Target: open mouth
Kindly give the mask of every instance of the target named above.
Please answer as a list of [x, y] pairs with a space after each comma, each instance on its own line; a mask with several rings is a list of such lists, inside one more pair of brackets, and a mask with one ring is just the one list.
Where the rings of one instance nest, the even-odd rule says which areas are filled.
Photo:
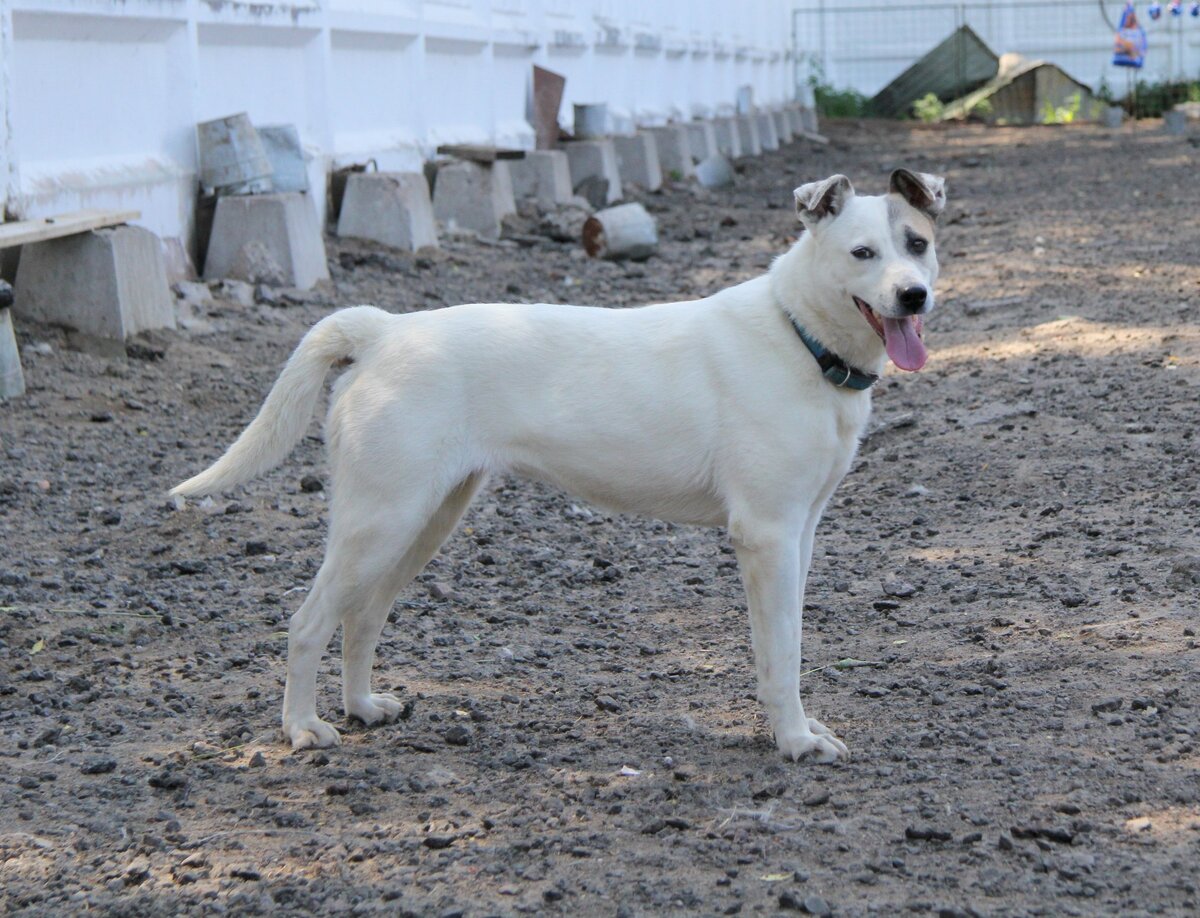
[[923, 318], [917, 314], [897, 319], [878, 315], [872, 307], [855, 295], [854, 301], [859, 310], [870, 325], [883, 341], [887, 352], [893, 363], [901, 369], [909, 371], [918, 371], [924, 366], [928, 355], [922, 339], [923, 329]]

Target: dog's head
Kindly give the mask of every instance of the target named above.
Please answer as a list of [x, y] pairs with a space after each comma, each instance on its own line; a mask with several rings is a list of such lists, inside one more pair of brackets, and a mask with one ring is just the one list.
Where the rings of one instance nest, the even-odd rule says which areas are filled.
[[938, 268], [934, 246], [934, 223], [945, 206], [944, 180], [937, 176], [898, 169], [891, 174], [888, 194], [876, 197], [857, 197], [849, 180], [843, 174], [801, 186], [794, 191], [798, 217], [810, 233], [821, 270], [820, 284], [825, 294], [835, 297], [830, 309], [856, 309], [881, 338], [892, 361], [903, 370], [919, 370], [927, 359], [922, 337], [922, 317], [933, 309]]

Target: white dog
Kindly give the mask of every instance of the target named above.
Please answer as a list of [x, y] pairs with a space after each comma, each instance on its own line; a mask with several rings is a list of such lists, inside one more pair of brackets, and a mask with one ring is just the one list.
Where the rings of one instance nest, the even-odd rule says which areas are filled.
[[338, 744], [338, 731], [317, 715], [315, 682], [319, 660], [339, 624], [343, 627], [344, 713], [371, 725], [396, 718], [402, 706], [395, 696], [370, 692], [376, 643], [396, 597], [439, 549], [490, 472], [514, 472], [556, 485], [599, 505], [683, 523], [728, 527], [748, 597], [758, 688], [780, 750], [794, 759], [810, 753], [823, 762], [847, 753], [845, 745], [802, 707], [799, 688], [803, 596], [815, 529], [825, 504], [850, 466], [870, 410], [870, 388], [889, 357], [900, 368], [917, 371], [925, 361], [921, 317], [932, 309], [937, 270], [932, 229], [945, 201], [941, 177], [896, 170], [886, 196], [859, 197], [841, 174], [795, 189], [796, 210], [807, 231], [767, 274], [703, 299], [624, 310], [554, 305], [474, 304], [400, 316], [365, 306], [339, 311], [319, 322], [301, 341], [253, 422], [212, 467], [173, 489], [173, 495], [199, 495], [231, 488], [279, 464], [305, 431], [329, 366], [341, 360], [352, 364], [335, 385], [327, 422], [332, 492], [328, 548], [310, 594], [291, 620], [282, 728], [295, 749]]

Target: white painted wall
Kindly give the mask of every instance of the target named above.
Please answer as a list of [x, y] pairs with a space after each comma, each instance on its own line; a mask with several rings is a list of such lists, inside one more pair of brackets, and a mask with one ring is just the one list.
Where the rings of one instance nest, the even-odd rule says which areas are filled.
[[[1135, 4], [1140, 22], [1147, 33], [1149, 45], [1145, 66], [1138, 71], [1112, 66], [1113, 30], [1107, 25], [1097, 0], [905, 0], [883, 5], [876, 0], [797, 0], [795, 21], [799, 76], [807, 77], [809, 60], [821, 61], [827, 81], [838, 88], [852, 88], [870, 97], [965, 22], [998, 54], [1013, 52], [1058, 64], [1072, 76], [1096, 90], [1104, 79], [1117, 97], [1123, 96], [1130, 76], [1150, 82], [1169, 80], [1200, 80], [1200, 18], [1189, 15], [1193, 0], [1184, 0], [1182, 16], [1175, 17], [1166, 12], [1157, 22], [1149, 18], [1146, 1]], [[1104, 11], [1116, 24], [1125, 0], [1104, 0]]]
[[331, 166], [375, 158], [382, 168], [417, 168], [439, 142], [485, 142], [532, 147], [534, 134], [526, 118], [535, 62], [568, 77], [560, 121], [570, 126], [573, 102], [607, 102], [619, 123], [651, 123], [732, 109], [738, 85], [751, 83], [759, 104], [776, 105], [792, 98], [790, 4], [780, 0], [234, 0], [0, 0], [0, 205], [16, 216], [34, 217], [82, 207], [139, 208], [143, 224], [166, 238], [189, 238], [196, 184], [195, 123], [245, 110], [256, 124], [294, 123], [313, 158], [309, 170], [319, 208], [323, 211], [325, 175]]

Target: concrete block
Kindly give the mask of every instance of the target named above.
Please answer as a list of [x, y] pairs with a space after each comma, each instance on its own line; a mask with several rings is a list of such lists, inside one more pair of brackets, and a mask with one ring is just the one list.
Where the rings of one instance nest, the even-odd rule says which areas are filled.
[[659, 159], [656, 139], [652, 134], [642, 131], [630, 136], [616, 136], [612, 138], [617, 157], [619, 172], [622, 182], [638, 186], [648, 191], [656, 191], [661, 188], [663, 176]]
[[25, 387], [20, 357], [12, 325], [10, 308], [1, 308], [0, 313], [0, 399], [16, 398], [24, 394]]
[[154, 233], [142, 227], [120, 226], [109, 229], [101, 229], [25, 246], [18, 266], [14, 311], [18, 316], [62, 326], [78, 334], [77, 340], [88, 349], [115, 355], [124, 352], [124, 341], [142, 331], [175, 327], [175, 313], [160, 240]]
[[770, 113], [763, 111], [755, 115], [759, 131], [760, 142], [763, 150], [772, 151], [779, 149], [779, 141], [774, 121]]
[[673, 124], [667, 126], [650, 128], [649, 132], [654, 136], [657, 146], [660, 165], [664, 175], [678, 180], [690, 178], [694, 175], [694, 168], [687, 128], [683, 125]]
[[757, 119], [753, 114], [744, 114], [736, 117], [742, 151], [742, 155], [756, 156], [762, 154], [762, 148]]
[[719, 154], [713, 123], [706, 120], [697, 120], [687, 123], [686, 127], [691, 155], [694, 162], [698, 163]]
[[309, 196], [295, 192], [255, 195], [227, 196], [218, 199], [203, 274], [205, 280], [231, 278], [248, 282], [307, 289], [329, 277], [325, 248], [315, 208]]
[[507, 161], [515, 199], [535, 198], [540, 209], [550, 210], [570, 202], [573, 195], [568, 157], [562, 150], [528, 150], [523, 159]]
[[788, 111], [784, 109], [780, 109], [771, 113], [776, 129], [776, 134], [781, 144], [791, 143], [793, 139], [793, 131], [790, 118]]
[[500, 237], [502, 218], [516, 212], [512, 178], [506, 162], [497, 161], [489, 165], [468, 161], [456, 161], [439, 166], [434, 184], [433, 205], [435, 216], [448, 232], [473, 232], [484, 238], [493, 239]]
[[738, 127], [737, 119], [733, 117], [723, 117], [715, 119], [713, 123], [718, 153], [730, 159], [734, 159], [743, 155], [740, 133]]
[[728, 187], [734, 183], [734, 170], [728, 161], [723, 156], [716, 154], [704, 160], [696, 166], [697, 178], [701, 185], [707, 188], [717, 188]]
[[800, 106], [792, 105], [785, 108], [784, 112], [788, 120], [790, 131], [794, 139], [805, 131], [802, 112]]
[[337, 227], [338, 236], [370, 240], [399, 249], [414, 251], [423, 247], [436, 247], [438, 243], [432, 203], [424, 175], [420, 173], [361, 172], [351, 174], [347, 181]]
[[565, 144], [563, 148], [568, 157], [571, 183], [573, 190], [577, 190], [584, 181], [593, 177], [608, 181], [606, 203], [611, 204], [622, 199], [623, 193], [615, 147], [612, 139], [597, 139], [570, 142]]

